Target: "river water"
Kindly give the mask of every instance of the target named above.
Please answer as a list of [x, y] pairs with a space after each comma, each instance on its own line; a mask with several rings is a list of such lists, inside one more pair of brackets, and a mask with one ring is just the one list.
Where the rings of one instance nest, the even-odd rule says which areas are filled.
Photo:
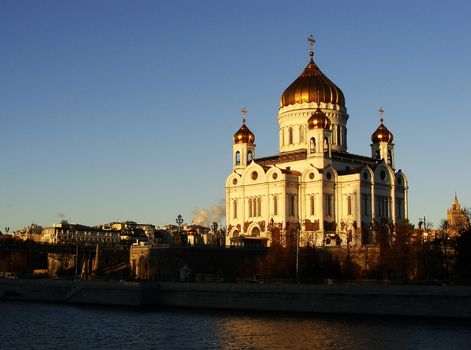
[[36, 303], [0, 302], [0, 349], [209, 349], [381, 349], [448, 349], [471, 349], [471, 321], [437, 320], [403, 318], [336, 316], [309, 316], [226, 312], [170, 310], [144, 310], [125, 308], [91, 307]]

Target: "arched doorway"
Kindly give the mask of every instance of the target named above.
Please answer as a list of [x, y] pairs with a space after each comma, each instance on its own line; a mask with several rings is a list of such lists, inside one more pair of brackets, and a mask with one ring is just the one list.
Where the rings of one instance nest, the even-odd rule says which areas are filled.
[[148, 261], [146, 257], [142, 255], [139, 258], [137, 266], [136, 277], [139, 279], [147, 279], [148, 277]]
[[258, 227], [254, 227], [251, 232], [251, 236], [254, 237], [260, 237], [260, 229]]
[[281, 243], [281, 238], [280, 229], [278, 228], [273, 228], [271, 233], [272, 239], [272, 245], [278, 245], [278, 247]]

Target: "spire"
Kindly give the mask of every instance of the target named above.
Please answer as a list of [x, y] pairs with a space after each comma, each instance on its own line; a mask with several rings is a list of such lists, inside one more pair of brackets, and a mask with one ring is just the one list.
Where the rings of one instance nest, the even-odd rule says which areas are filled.
[[246, 108], [244, 106], [241, 110], [242, 116], [242, 122], [244, 126], [246, 122], [247, 111], [248, 112]]
[[314, 46], [315, 40], [312, 34], [308, 37], [308, 41], [310, 48], [309, 54], [311, 58], [314, 56], [314, 52], [313, 48]]

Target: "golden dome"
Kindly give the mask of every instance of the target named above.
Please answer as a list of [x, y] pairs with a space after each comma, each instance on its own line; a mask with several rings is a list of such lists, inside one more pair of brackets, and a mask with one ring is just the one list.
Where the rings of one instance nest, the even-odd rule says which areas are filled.
[[381, 121], [380, 125], [372, 135], [371, 138], [372, 142], [375, 143], [383, 142], [392, 143], [393, 139], [393, 134], [384, 126], [382, 118]]
[[233, 136], [234, 144], [245, 143], [249, 143], [253, 144], [255, 140], [255, 136], [248, 128], [245, 124], [245, 122], [244, 121], [242, 125], [239, 129]]
[[318, 107], [308, 120], [308, 127], [310, 130], [316, 128], [321, 128], [325, 129], [330, 127], [331, 123], [330, 120], [322, 110]]
[[283, 93], [280, 100], [280, 108], [290, 105], [295, 104], [317, 102], [330, 103], [339, 105], [345, 108], [345, 99], [341, 90], [331, 81], [325, 76], [314, 62], [312, 58], [313, 54], [312, 50], [310, 54], [311, 58], [310, 61], [301, 74]]

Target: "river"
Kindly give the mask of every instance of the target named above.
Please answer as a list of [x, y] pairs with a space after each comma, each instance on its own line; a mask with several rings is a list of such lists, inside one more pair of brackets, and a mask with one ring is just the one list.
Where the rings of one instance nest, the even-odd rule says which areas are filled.
[[456, 320], [432, 320], [428, 319], [314, 315], [306, 316], [266, 313], [215, 312], [208, 310], [189, 311], [183, 310], [147, 310], [124, 308], [94, 307], [18, 302], [0, 302], [0, 314], [1, 320], [0, 349], [68, 349], [72, 348], [99, 349], [322, 349], [336, 350], [341, 349], [425, 349], [471, 349], [471, 322]]

